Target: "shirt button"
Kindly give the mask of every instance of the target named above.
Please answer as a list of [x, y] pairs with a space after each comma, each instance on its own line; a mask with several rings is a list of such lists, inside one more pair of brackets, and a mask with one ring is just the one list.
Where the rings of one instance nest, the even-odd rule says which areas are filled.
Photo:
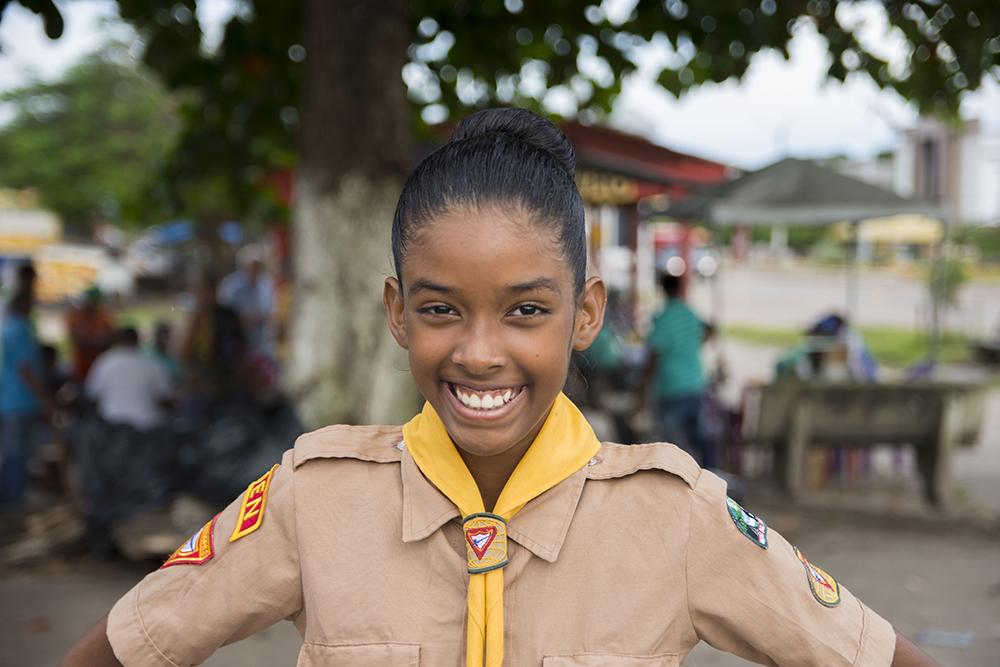
[[402, 451], [405, 447], [405, 442], [403, 441], [399, 441], [395, 446], [398, 450]]
[[589, 460], [587, 464], [588, 467], [592, 467], [598, 464], [599, 463], [599, 459], [598, 457], [594, 457]]

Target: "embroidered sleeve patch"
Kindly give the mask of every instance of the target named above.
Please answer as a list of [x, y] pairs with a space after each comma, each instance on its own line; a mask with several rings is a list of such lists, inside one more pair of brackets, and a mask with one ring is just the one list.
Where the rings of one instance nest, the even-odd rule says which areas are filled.
[[268, 489], [274, 472], [280, 466], [276, 463], [270, 470], [257, 480], [250, 484], [245, 493], [235, 527], [228, 541], [233, 542], [256, 531], [263, 524]]
[[727, 509], [737, 529], [749, 539], [763, 549], [768, 549], [767, 526], [764, 520], [747, 511], [735, 501], [727, 496]]
[[508, 563], [507, 552], [507, 540], [506, 521], [500, 516], [489, 513], [476, 513], [466, 517], [463, 522], [467, 548], [468, 573], [473, 574], [486, 572], [504, 567]]
[[836, 607], [840, 602], [841, 598], [837, 581], [829, 573], [810, 563], [797, 547], [792, 547], [795, 554], [804, 567], [810, 589], [815, 599], [821, 604], [828, 607]]
[[193, 535], [172, 554], [168, 558], [160, 569], [175, 565], [200, 565], [212, 559], [214, 555], [214, 529], [218, 514], [204, 526], [198, 532]]

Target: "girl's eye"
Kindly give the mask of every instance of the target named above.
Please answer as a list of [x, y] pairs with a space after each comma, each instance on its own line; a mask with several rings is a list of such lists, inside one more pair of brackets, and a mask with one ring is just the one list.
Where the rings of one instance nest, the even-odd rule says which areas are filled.
[[532, 317], [544, 314], [544, 313], [549, 312], [537, 305], [533, 304], [523, 304], [514, 308], [512, 312], [514, 315], [522, 317]]
[[447, 316], [455, 313], [454, 309], [449, 306], [441, 304], [436, 304], [420, 308], [418, 312], [438, 316]]

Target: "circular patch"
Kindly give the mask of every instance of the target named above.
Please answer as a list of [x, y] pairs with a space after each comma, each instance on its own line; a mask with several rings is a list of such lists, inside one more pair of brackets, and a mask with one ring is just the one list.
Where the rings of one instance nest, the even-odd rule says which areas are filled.
[[476, 513], [468, 516], [462, 521], [467, 545], [467, 554], [468, 570], [470, 574], [477, 574], [504, 567], [508, 563], [507, 552], [507, 540], [506, 521], [500, 516], [489, 513]]
[[832, 575], [809, 562], [797, 547], [793, 547], [794, 553], [803, 565], [806, 573], [810, 589], [815, 599], [821, 604], [828, 607], [836, 607], [841, 601], [839, 585]]

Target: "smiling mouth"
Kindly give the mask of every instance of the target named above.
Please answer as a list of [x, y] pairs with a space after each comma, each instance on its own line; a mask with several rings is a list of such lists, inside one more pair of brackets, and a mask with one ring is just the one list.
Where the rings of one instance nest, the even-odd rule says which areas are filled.
[[517, 399], [525, 388], [524, 386], [514, 387], [506, 387], [491, 389], [475, 389], [464, 385], [448, 382], [446, 384], [450, 393], [462, 407], [485, 416], [494, 413], [498, 413]]

